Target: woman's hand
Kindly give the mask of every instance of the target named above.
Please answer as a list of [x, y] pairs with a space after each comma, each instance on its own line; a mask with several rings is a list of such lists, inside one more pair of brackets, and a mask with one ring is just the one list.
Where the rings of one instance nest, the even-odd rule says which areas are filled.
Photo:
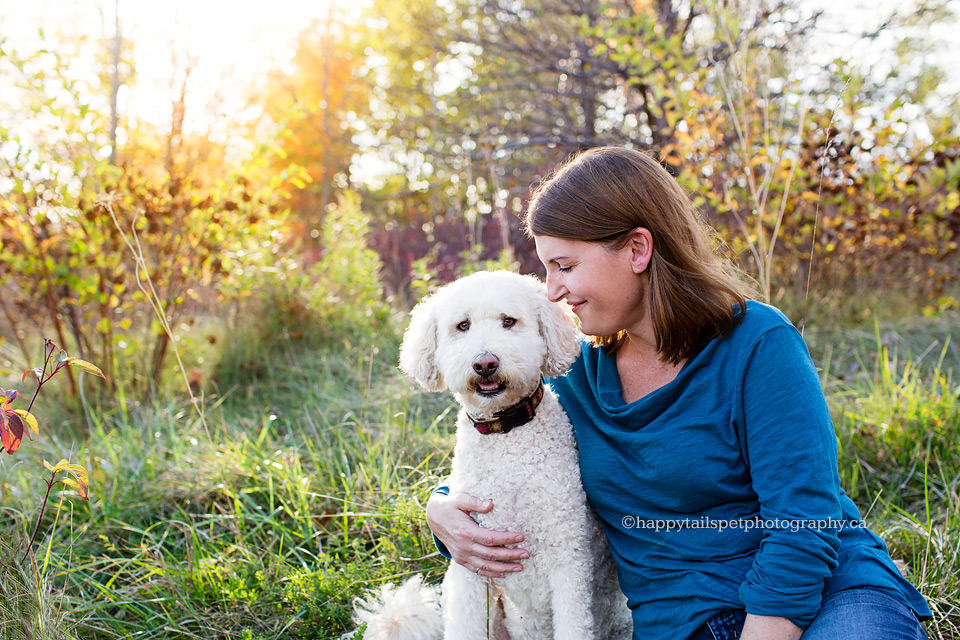
[[520, 533], [492, 531], [479, 526], [470, 516], [470, 512], [486, 513], [493, 509], [492, 502], [464, 494], [443, 495], [435, 492], [428, 501], [426, 508], [426, 516], [429, 527], [450, 553], [454, 561], [480, 576], [491, 577], [505, 577], [506, 573], [522, 571], [521, 561], [529, 557], [529, 552], [519, 548], [509, 548], [504, 545], [522, 543], [523, 537]]

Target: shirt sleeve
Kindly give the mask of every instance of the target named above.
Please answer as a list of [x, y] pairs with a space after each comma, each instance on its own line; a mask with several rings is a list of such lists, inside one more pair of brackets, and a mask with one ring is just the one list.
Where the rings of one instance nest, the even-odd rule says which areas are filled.
[[[437, 549], [440, 554], [448, 559], [452, 559], [452, 556], [443, 543], [434, 535], [432, 535]], [[435, 494], [449, 495], [450, 491], [449, 486], [444, 485], [440, 485], [432, 492]]]
[[841, 514], [836, 437], [820, 381], [803, 339], [793, 326], [783, 325], [767, 331], [755, 344], [741, 368], [739, 421], [738, 429], [743, 457], [750, 472], [753, 489], [759, 498], [762, 537], [759, 551], [740, 588], [740, 596], [749, 614], [784, 617], [805, 629], [819, 611], [825, 582], [838, 564], [840, 518]]

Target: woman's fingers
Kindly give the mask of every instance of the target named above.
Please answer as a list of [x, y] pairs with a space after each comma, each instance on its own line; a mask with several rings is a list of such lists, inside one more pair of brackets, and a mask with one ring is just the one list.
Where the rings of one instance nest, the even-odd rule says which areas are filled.
[[521, 533], [495, 531], [484, 528], [477, 524], [469, 514], [473, 512], [486, 513], [493, 508], [493, 502], [465, 494], [457, 494], [449, 496], [434, 494], [427, 503], [427, 519], [431, 529], [446, 546], [454, 561], [481, 576], [496, 577], [522, 570], [522, 561], [530, 556], [525, 549], [506, 546], [520, 544], [524, 539]]
[[477, 567], [481, 570], [480, 575], [504, 577], [507, 574], [522, 571], [523, 567], [519, 562], [507, 562], [490, 559], [482, 556], [475, 555], [469, 557], [467, 563], [463, 564], [468, 568], [472, 568], [476, 572]]
[[488, 499], [483, 499], [467, 494], [460, 493], [451, 495], [450, 498], [454, 505], [461, 510], [467, 512], [479, 512], [484, 513], [492, 509], [492, 501]]
[[518, 563], [530, 557], [526, 549], [501, 546], [491, 546], [475, 543], [470, 549], [471, 555], [488, 561], [507, 564], [514, 563]]
[[463, 527], [459, 532], [459, 536], [470, 541], [475, 545], [486, 547], [502, 547], [513, 544], [518, 544], [522, 542], [523, 538], [522, 534], [515, 532], [506, 532], [496, 531], [484, 528], [477, 524], [468, 516], [468, 520], [463, 520]]
[[481, 534], [466, 551], [467, 555], [465, 566], [481, 570], [479, 575], [492, 575], [501, 577], [508, 573], [523, 571], [522, 561], [529, 558], [529, 552], [521, 548], [515, 548], [496, 545], [500, 540], [506, 538], [505, 544], [512, 544], [517, 540], [518, 534], [488, 535], [503, 533], [483, 530]]

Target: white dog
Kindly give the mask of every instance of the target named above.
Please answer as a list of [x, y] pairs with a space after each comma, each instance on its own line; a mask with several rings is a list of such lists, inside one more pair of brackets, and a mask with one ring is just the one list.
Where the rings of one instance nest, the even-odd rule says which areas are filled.
[[[443, 639], [449, 640], [483, 640], [493, 637], [515, 640], [622, 640], [632, 637], [631, 616], [617, 584], [616, 570], [599, 523], [587, 503], [581, 480], [572, 426], [552, 390], [541, 379], [563, 374], [579, 354], [579, 335], [567, 306], [549, 302], [543, 284], [535, 278], [501, 271], [474, 273], [440, 289], [415, 308], [400, 351], [400, 368], [431, 392], [451, 389], [460, 405], [449, 490], [493, 500], [492, 512], [472, 515], [486, 529], [524, 533], [523, 547], [531, 553], [522, 571], [496, 579], [482, 577], [452, 562], [442, 584]], [[387, 588], [357, 606], [357, 619], [368, 624], [365, 640], [436, 639], [440, 612], [418, 577], [397, 589]]]

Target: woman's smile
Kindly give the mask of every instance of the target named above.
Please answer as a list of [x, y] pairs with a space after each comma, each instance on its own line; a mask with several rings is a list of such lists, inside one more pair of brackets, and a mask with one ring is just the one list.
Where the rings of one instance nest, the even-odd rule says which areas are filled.
[[617, 250], [609, 249], [598, 243], [544, 236], [535, 237], [537, 253], [547, 272], [546, 280], [548, 297], [553, 301], [566, 301], [579, 319], [581, 331], [587, 335], [602, 336], [615, 335], [622, 330], [635, 331], [645, 316], [646, 302], [644, 298], [645, 288], [642, 282], [645, 278], [636, 273], [631, 264], [631, 250], [629, 246]]

